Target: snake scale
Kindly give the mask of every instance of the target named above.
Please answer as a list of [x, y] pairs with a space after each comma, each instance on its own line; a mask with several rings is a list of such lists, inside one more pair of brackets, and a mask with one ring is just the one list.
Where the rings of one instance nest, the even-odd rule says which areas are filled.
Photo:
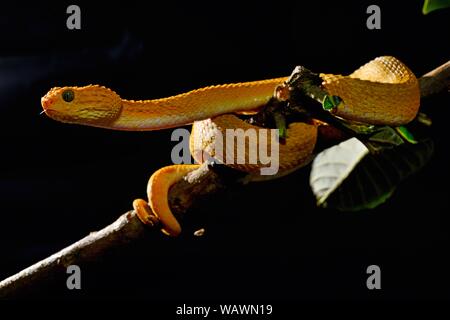
[[[264, 106], [273, 95], [276, 87], [286, 81], [287, 77], [266, 80], [211, 86], [166, 98], [136, 101], [122, 99], [117, 93], [106, 87], [95, 85], [80, 87], [54, 87], [41, 100], [42, 107], [49, 117], [58, 121], [118, 130], [139, 131], [156, 130], [176, 127], [193, 123], [191, 138], [191, 152], [197, 162], [201, 162], [198, 151], [205, 151], [214, 156], [212, 141], [216, 133], [235, 128], [262, 130], [261, 128], [250, 124], [237, 117], [235, 113], [253, 112]], [[331, 111], [334, 115], [349, 120], [370, 124], [399, 126], [414, 120], [419, 108], [420, 96], [418, 81], [409, 68], [396, 58], [389, 56], [383, 56], [370, 61], [348, 76], [328, 74], [320, 74], [323, 89], [330, 95], [339, 97], [341, 102]], [[152, 223], [150, 216], [154, 213], [162, 223], [164, 232], [170, 235], [177, 235], [182, 231], [180, 226], [170, 209], [167, 198], [169, 187], [200, 165], [171, 165], [158, 170], [150, 178], [147, 191], [149, 208], [144, 200], [135, 200], [134, 205], [138, 215], [144, 223]], [[317, 137], [317, 124], [294, 122], [287, 127], [287, 137], [284, 144], [280, 144], [279, 155], [279, 170], [284, 173], [302, 165], [309, 159], [313, 152]], [[236, 169], [251, 173], [261, 167], [259, 162], [255, 164], [234, 164]]]

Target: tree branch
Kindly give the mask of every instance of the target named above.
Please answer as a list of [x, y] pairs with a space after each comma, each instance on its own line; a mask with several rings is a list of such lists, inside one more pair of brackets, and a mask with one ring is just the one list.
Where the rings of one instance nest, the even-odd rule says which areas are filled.
[[[36, 263], [14, 275], [0, 282], [0, 298], [14, 298], [27, 292], [33, 287], [40, 286], [58, 274], [65, 274], [68, 266], [83, 264], [90, 261], [94, 261], [113, 248], [117, 248], [142, 238], [151, 230], [159, 231], [158, 224], [151, 228], [141, 222], [134, 211], [129, 211], [119, 217], [116, 221], [97, 232], [93, 232], [84, 238], [56, 253]], [[205, 199], [215, 193], [225, 190], [234, 179], [240, 177], [240, 173], [222, 174], [222, 170], [229, 171], [230, 169], [208, 163], [204, 163], [200, 168], [189, 174], [185, 180], [181, 180], [171, 188], [169, 197], [172, 211], [180, 220], [184, 219], [183, 214], [189, 209], [195, 206], [198, 200]]]
[[[57, 274], [65, 273], [69, 265], [82, 263], [95, 260], [109, 250], [129, 243], [141, 238], [151, 230], [139, 220], [134, 211], [129, 211], [121, 216], [113, 223], [107, 226], [98, 232], [94, 232], [75, 243], [45, 259], [0, 282], [0, 298], [8, 298], [15, 297], [33, 287], [46, 282]], [[244, 183], [243, 174], [224, 166], [205, 163], [198, 169], [192, 172], [184, 179], [174, 185], [169, 191], [169, 203], [174, 214], [181, 220], [186, 220], [185, 213], [212, 195], [237, 185]], [[420, 77], [421, 96], [426, 97], [449, 88], [450, 82], [450, 61]]]
[[420, 85], [421, 97], [426, 97], [431, 95], [436, 94], [442, 91], [450, 89], [450, 61], [447, 62], [422, 76], [419, 80]]
[[57, 274], [66, 273], [67, 267], [74, 264], [80, 264], [87, 261], [93, 260], [110, 248], [121, 246], [142, 237], [149, 230], [139, 219], [133, 211], [129, 211], [121, 216], [113, 223], [99, 231], [90, 234], [84, 238], [45, 259], [40, 261], [16, 274], [0, 282], [0, 298], [10, 298], [22, 294], [28, 290], [30, 286], [36, 286], [42, 284], [49, 279]]

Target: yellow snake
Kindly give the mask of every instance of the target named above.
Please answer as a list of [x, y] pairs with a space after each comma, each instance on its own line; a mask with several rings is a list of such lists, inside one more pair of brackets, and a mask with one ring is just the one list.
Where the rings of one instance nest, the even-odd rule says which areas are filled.
[[[191, 152], [198, 163], [204, 160], [198, 156], [199, 151], [205, 151], [213, 157], [216, 153], [212, 146], [215, 134], [230, 129], [255, 129], [258, 133], [260, 128], [245, 122], [233, 114], [254, 112], [266, 104], [273, 95], [276, 87], [286, 81], [287, 77], [240, 83], [211, 86], [166, 98], [140, 101], [128, 100], [123, 99], [111, 89], [96, 85], [81, 87], [53, 87], [40, 101], [47, 116], [59, 121], [118, 130], [140, 131], [165, 129], [194, 123], [191, 136]], [[404, 64], [394, 57], [382, 56], [369, 62], [348, 76], [325, 74], [320, 74], [322, 85], [329, 95], [338, 96], [343, 100], [332, 112], [337, 116], [349, 120], [371, 124], [400, 125], [408, 123], [415, 118], [419, 108], [420, 96], [418, 81], [414, 75]], [[147, 192], [151, 212], [144, 200], [136, 200], [134, 206], [143, 223], [152, 223], [151, 210], [162, 223], [164, 232], [171, 235], [177, 235], [182, 231], [180, 226], [170, 209], [167, 198], [169, 188], [175, 183], [200, 165], [172, 165], [156, 171], [149, 180]], [[317, 137], [317, 125], [299, 122], [288, 125], [285, 144], [279, 144], [279, 173], [287, 172], [305, 164], [312, 155]], [[257, 164], [235, 164], [230, 166], [242, 171], [253, 173], [263, 166], [258, 159]]]

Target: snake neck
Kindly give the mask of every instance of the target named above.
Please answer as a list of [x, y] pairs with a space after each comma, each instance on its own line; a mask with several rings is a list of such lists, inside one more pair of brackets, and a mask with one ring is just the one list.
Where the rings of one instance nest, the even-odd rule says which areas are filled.
[[117, 118], [110, 124], [110, 128], [118, 130], [141, 131], [149, 131], [177, 127], [193, 123], [193, 122], [203, 120], [228, 113], [252, 111], [266, 104], [273, 94], [275, 87], [286, 78], [278, 78], [266, 80], [233, 84], [212, 86], [196, 90], [166, 98], [150, 100], [144, 100], [138, 101], [122, 99], [121, 111]]
[[172, 104], [168, 103], [168, 101], [155, 100], [135, 101], [122, 99], [121, 111], [118, 117], [110, 124], [110, 128], [112, 129], [128, 131], [147, 131], [156, 130], [181, 126], [191, 123], [202, 115], [189, 112], [191, 113], [186, 114], [186, 106], [180, 103]]

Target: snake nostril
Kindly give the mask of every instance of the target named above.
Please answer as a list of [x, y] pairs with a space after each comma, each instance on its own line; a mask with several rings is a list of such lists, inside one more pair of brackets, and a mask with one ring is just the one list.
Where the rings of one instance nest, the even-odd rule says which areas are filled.
[[41, 100], [42, 107], [45, 109], [46, 109], [52, 104], [52, 100], [48, 98], [43, 97]]

